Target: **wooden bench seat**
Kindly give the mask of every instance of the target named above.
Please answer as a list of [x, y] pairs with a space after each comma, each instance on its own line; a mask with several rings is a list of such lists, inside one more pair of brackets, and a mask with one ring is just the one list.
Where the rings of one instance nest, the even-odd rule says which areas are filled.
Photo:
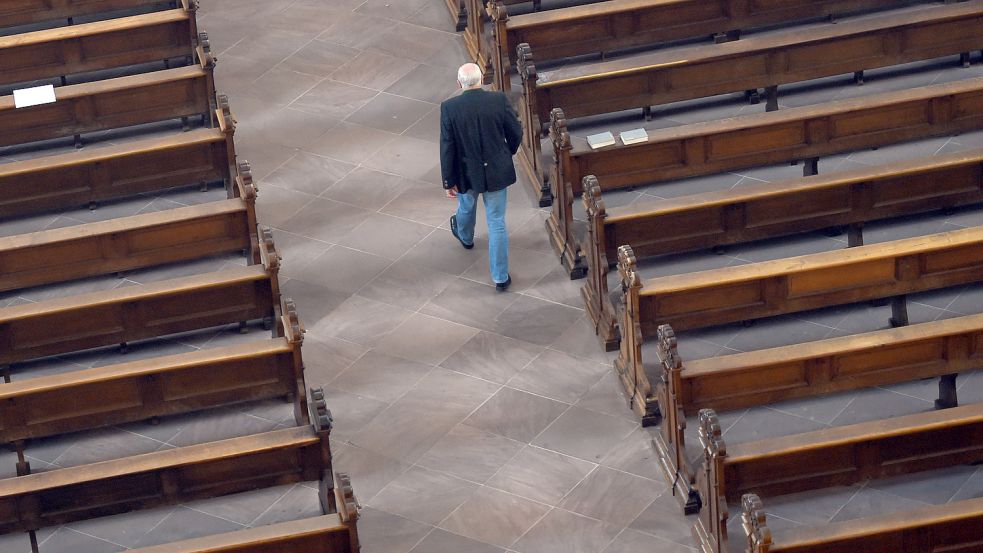
[[[486, 9], [486, 0], [446, 0], [453, 17], [456, 9], [459, 16], [457, 26], [458, 32], [463, 31], [463, 37], [465, 45], [473, 61], [481, 66], [485, 67], [486, 84], [490, 84], [491, 54], [493, 46], [490, 42], [490, 37], [485, 31], [485, 23], [490, 15], [490, 3]], [[533, 11], [538, 12], [541, 8], [541, 0], [499, 0], [505, 5], [531, 4]], [[587, 0], [595, 3], [603, 0]]]
[[[212, 128], [172, 134], [165, 137], [148, 139], [112, 146], [85, 149], [79, 152], [8, 163], [0, 165], [0, 187], [5, 193], [0, 199], [0, 218], [8, 218], [50, 211], [88, 206], [93, 209], [100, 203], [146, 193], [158, 192], [174, 188], [194, 186], [204, 188], [213, 183], [222, 182], [232, 198], [239, 193], [235, 180], [237, 173], [232, 129]], [[247, 173], [244, 165], [238, 172]]]
[[64, 85], [66, 76], [82, 73], [171, 60], [181, 60], [182, 64], [190, 64], [196, 59], [203, 64], [214, 64], [206, 35], [197, 33], [194, 12], [183, 8], [170, 10], [0, 37], [0, 86], [4, 86], [56, 78], [61, 78]]
[[35, 531], [46, 527], [144, 509], [304, 481], [321, 481], [321, 502], [325, 513], [335, 512], [329, 437], [331, 427], [329, 416], [312, 416], [314, 424], [161, 451], [119, 459], [0, 480], [0, 532]]
[[587, 230], [578, 253], [586, 262], [588, 278], [582, 289], [587, 312], [608, 350], [616, 349], [619, 341], [616, 310], [608, 289], [609, 266], [617, 260], [617, 246], [630, 245], [637, 259], [741, 243], [827, 228], [849, 226], [850, 246], [862, 245], [862, 226], [865, 222], [983, 202], [983, 149], [909, 160], [889, 166], [878, 166], [789, 181], [737, 187], [729, 190], [692, 195], [664, 201], [643, 202], [606, 209], [599, 180], [589, 176], [585, 178], [583, 199], [588, 219]]
[[643, 427], [661, 422], [660, 430], [653, 440], [660, 457], [660, 466], [669, 481], [677, 483], [677, 497], [689, 501], [689, 509], [693, 511], [696, 499], [689, 487], [695, 476], [685, 450], [685, 418], [707, 408], [722, 411], [760, 406], [781, 401], [806, 398], [875, 386], [884, 386], [940, 376], [937, 408], [957, 406], [956, 375], [983, 368], [983, 315], [971, 315], [909, 326], [780, 347], [684, 362], [679, 354], [674, 331], [667, 325], [660, 327], [655, 338], [656, 354], [645, 368], [641, 358], [619, 359], [615, 365], [632, 407], [642, 418]]
[[202, 258], [242, 250], [252, 264], [261, 261], [255, 211], [256, 191], [247, 172], [236, 181], [239, 197], [219, 201], [33, 233], [0, 238], [0, 292]]
[[356, 524], [359, 516], [358, 507], [348, 475], [344, 473], [335, 473], [335, 495], [339, 513], [245, 529], [206, 537], [131, 550], [135, 553], [358, 553], [360, 549]]
[[214, 126], [212, 112], [216, 107], [213, 68], [209, 66], [189, 66], [178, 68], [56, 88], [57, 101], [53, 103], [17, 109], [12, 96], [0, 97], [0, 126], [4, 131], [0, 136], [0, 147], [65, 137], [75, 137], [77, 146], [81, 147], [81, 134], [176, 119], [186, 120], [199, 115], [207, 126]]
[[55, 20], [70, 20], [76, 17], [97, 15], [121, 10], [138, 9], [158, 9], [173, 8], [179, 5], [190, 11], [197, 11], [197, 2], [193, 0], [4, 0], [0, 5], [0, 27], [11, 27]]
[[582, 139], [571, 141], [560, 110], [555, 110], [551, 129], [558, 161], [551, 180], [560, 184], [547, 225], [552, 244], [574, 276], [583, 275], [584, 267], [578, 246], [581, 239], [573, 230], [572, 203], [583, 194], [585, 177], [592, 176], [601, 191], [624, 189], [674, 179], [732, 171], [744, 168], [804, 160], [807, 175], [817, 173], [819, 157], [983, 128], [983, 77], [954, 82], [768, 113], [758, 114], [655, 131], [645, 143], [591, 150]]
[[[983, 403], [966, 406], [876, 421], [739, 444], [725, 444], [717, 417], [713, 410], [701, 410], [699, 433], [704, 452], [704, 465], [700, 471], [697, 486], [703, 507], [693, 529], [705, 552], [726, 552], [728, 503], [738, 502], [747, 493], [768, 497], [853, 483], [983, 461]], [[938, 550], [921, 548], [916, 551]]]
[[763, 502], [754, 493], [742, 497], [742, 519], [744, 527], [748, 533], [744, 548], [738, 548], [731, 544], [723, 544], [717, 553], [850, 553], [861, 551], [882, 551], [894, 553], [921, 553], [928, 551], [967, 553], [978, 551], [983, 543], [983, 497], [899, 511], [892, 513], [813, 527], [799, 527], [772, 531], [768, 526]]
[[519, 44], [526, 44], [534, 51], [538, 62], [659, 44], [676, 40], [712, 36], [717, 43], [739, 38], [741, 31], [765, 26], [785, 24], [825, 17], [835, 20], [837, 16], [871, 10], [895, 8], [912, 4], [918, 0], [816, 0], [809, 2], [798, 0], [783, 0], [765, 3], [756, 3], [743, 0], [615, 0], [509, 17], [506, 1], [489, 0], [487, 10], [493, 22], [494, 37], [491, 54], [476, 59], [490, 59], [492, 66], [485, 69], [495, 75], [494, 81], [500, 91], [512, 88], [509, 73]]
[[18, 474], [28, 474], [31, 470], [24, 458], [24, 441], [113, 425], [150, 419], [261, 399], [284, 398], [293, 403], [296, 425], [309, 424], [301, 348], [303, 337], [295, 306], [288, 299], [283, 307], [283, 320], [274, 328], [280, 337], [241, 344], [88, 369], [0, 385], [0, 443], [14, 444], [19, 457]]
[[526, 131], [520, 158], [538, 195], [549, 197], [549, 189], [542, 187], [546, 181], [541, 157], [540, 130], [550, 119], [552, 108], [561, 108], [566, 117], [576, 118], [668, 103], [760, 88], [768, 90], [768, 111], [777, 109], [777, 90], [780, 85], [957, 54], [968, 64], [969, 53], [983, 47], [983, 1], [970, 1], [946, 6], [927, 6], [921, 9], [806, 29], [794, 29], [717, 45], [702, 45], [599, 63], [581, 64], [559, 69], [539, 79], [530, 49], [520, 52], [517, 62], [523, 88], [518, 111]]
[[279, 266], [278, 256], [266, 257], [265, 263], [148, 284], [73, 296], [66, 298], [4, 308], [0, 308], [0, 367], [7, 367], [35, 359], [135, 341], [225, 325], [261, 320], [269, 326], [280, 316], [280, 295], [277, 274]]

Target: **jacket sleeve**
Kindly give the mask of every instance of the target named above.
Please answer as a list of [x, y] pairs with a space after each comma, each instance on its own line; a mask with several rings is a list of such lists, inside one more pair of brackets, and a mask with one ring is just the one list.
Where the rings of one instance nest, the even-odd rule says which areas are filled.
[[443, 188], [448, 189], [459, 185], [459, 177], [457, 169], [459, 165], [457, 158], [457, 150], [455, 146], [455, 139], [452, 124], [446, 110], [446, 106], [442, 103], [440, 107], [440, 158], [441, 176]]
[[505, 117], [505, 133], [506, 141], [509, 147], [511, 154], [515, 155], [519, 148], [522, 140], [522, 126], [514, 109], [506, 96], [502, 93], [501, 97], [504, 104], [506, 112]]

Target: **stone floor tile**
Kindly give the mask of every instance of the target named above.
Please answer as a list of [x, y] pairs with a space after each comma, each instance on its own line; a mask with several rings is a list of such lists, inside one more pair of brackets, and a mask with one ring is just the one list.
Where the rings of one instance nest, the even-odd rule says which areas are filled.
[[437, 143], [439, 140], [440, 111], [439, 107], [434, 107], [430, 112], [425, 115], [417, 122], [404, 131], [401, 135]]
[[359, 525], [359, 537], [362, 549], [366, 553], [409, 553], [430, 531], [433, 527], [417, 522], [370, 507], [365, 507], [360, 514]]
[[734, 338], [725, 344], [729, 348], [741, 351], [752, 351], [820, 340], [827, 337], [834, 328], [799, 319], [792, 316], [780, 316], [756, 320], [753, 325], [745, 328], [738, 332]]
[[75, 444], [56, 458], [53, 462], [61, 467], [74, 467], [88, 464], [117, 459], [153, 452], [160, 448], [163, 443], [140, 435], [112, 428], [104, 428], [93, 431], [75, 435]]
[[344, 246], [366, 252], [392, 260], [398, 259], [432, 232], [433, 228], [422, 224], [379, 213], [372, 213], [366, 216], [365, 220], [340, 239], [339, 243]]
[[[455, 84], [456, 74], [446, 68], [422, 64], [387, 88], [384, 92], [433, 104], [438, 104], [453, 95], [456, 90]], [[447, 86], [441, 86], [442, 81]]]
[[603, 466], [646, 478], [664, 485], [662, 473], [660, 469], [658, 453], [653, 445], [652, 440], [659, 429], [653, 428], [639, 428], [611, 449], [600, 461]]
[[329, 388], [337, 388], [355, 394], [371, 398], [388, 404], [397, 400], [433, 369], [431, 365], [387, 355], [376, 351], [371, 351], [359, 359], [330, 383]]
[[673, 542], [689, 546], [695, 545], [690, 530], [695, 521], [695, 516], [683, 516], [681, 506], [669, 490], [658, 497], [630, 524], [629, 528]]
[[383, 131], [349, 123], [342, 122], [302, 149], [307, 151], [352, 163], [361, 163], [370, 157], [391, 140], [395, 139], [397, 135]]
[[299, 152], [264, 179], [264, 184], [272, 185], [313, 195], [320, 195], [351, 172], [356, 167], [352, 164], [304, 152]]
[[[526, 295], [577, 308], [582, 308], [584, 304], [581, 293], [582, 288], [586, 281], [582, 280], [570, 280], [569, 271], [558, 263], [548, 273], [535, 284], [524, 291]], [[586, 345], [583, 349], [587, 349]]]
[[328, 77], [336, 70], [353, 59], [358, 54], [358, 50], [334, 43], [316, 40], [310, 42], [285, 59], [279, 64], [280, 68], [323, 78]]
[[256, 206], [257, 218], [265, 225], [277, 228], [282, 228], [286, 222], [290, 221], [293, 215], [310, 202], [315, 199], [312, 195], [275, 186], [263, 186], [262, 192], [258, 194]]
[[[334, 420], [332, 428], [332, 438], [339, 440], [348, 440], [361, 430], [387, 407], [388, 403], [360, 395], [351, 393], [329, 385], [324, 388], [326, 406], [334, 415]], [[308, 386], [314, 386], [309, 375], [309, 370], [304, 374]]]
[[866, 389], [859, 392], [854, 399], [832, 423], [837, 426], [857, 423], [903, 415], [934, 410], [933, 402], [906, 396], [882, 389]]
[[395, 28], [397, 22], [388, 18], [365, 15], [358, 13], [351, 13], [338, 19], [316, 37], [321, 40], [338, 44], [357, 49], [363, 49], [387, 38], [387, 34]]
[[558, 505], [558, 507], [621, 527], [627, 526], [666, 489], [663, 483], [602, 466], [599, 466], [572, 490], [567, 495]]
[[334, 185], [324, 191], [320, 196], [336, 201], [358, 206], [364, 209], [379, 210], [401, 193], [406, 190], [409, 185], [404, 178], [394, 174], [377, 171], [364, 167], [357, 167]]
[[410, 315], [410, 311], [357, 296], [352, 296], [329, 314], [314, 323], [310, 322], [306, 324], [309, 332], [316, 337], [330, 336], [367, 346], [372, 346], [384, 335], [391, 331]]
[[513, 546], [524, 553], [600, 553], [618, 534], [622, 528], [560, 509], [553, 509]]
[[168, 441], [168, 445], [179, 446], [185, 446], [249, 435], [274, 430], [276, 423], [230, 410], [213, 410], [208, 412], [207, 417], [199, 413], [184, 424], [180, 432]]
[[439, 528], [486, 543], [507, 547], [513, 544], [551, 509], [547, 506], [503, 492], [487, 488], [480, 488], [471, 497], [440, 524]]
[[400, 400], [401, 404], [427, 410], [434, 414], [442, 414], [463, 419], [489, 400], [501, 387], [496, 384], [441, 368], [435, 368], [422, 379]]
[[328, 242], [335, 243], [353, 230], [356, 226], [362, 222], [367, 214], [365, 210], [349, 205], [322, 198], [313, 198], [301, 209], [282, 225], [282, 229], [295, 234]]
[[143, 547], [173, 542], [242, 529], [245, 526], [184, 507], [177, 507], [167, 517], [143, 536], [137, 545]]
[[567, 403], [575, 403], [587, 393], [599, 380], [602, 375], [611, 371], [610, 367], [588, 360], [580, 359], [559, 351], [547, 349], [520, 372], [507, 382], [510, 387], [536, 394]]
[[271, 506], [282, 498], [294, 488], [295, 484], [287, 484], [219, 497], [200, 500], [185, 503], [184, 506], [192, 510], [247, 526], [252, 526], [254, 521], [266, 512]]
[[314, 284], [322, 285], [329, 290], [343, 294], [352, 294], [356, 292], [391, 264], [390, 260], [384, 257], [342, 246], [333, 246], [301, 269], [292, 273], [294, 279]]
[[399, 326], [380, 340], [376, 345], [377, 351], [404, 358], [436, 365], [441, 363], [473, 337], [479, 331], [473, 328], [417, 313], [412, 315]]
[[503, 384], [516, 373], [520, 371], [542, 351], [542, 347], [533, 345], [516, 339], [485, 331], [480, 331], [440, 365], [440, 366], [459, 372], [501, 384]]
[[619, 442], [637, 427], [637, 424], [624, 419], [591, 411], [575, 406], [564, 413], [531, 442], [532, 444], [593, 462], [598, 462]]
[[558, 417], [568, 409], [568, 405], [542, 397], [505, 387], [498, 391], [494, 396], [467, 419], [466, 423], [471, 426], [499, 434], [517, 441], [529, 442]]
[[[432, 178], [434, 171], [439, 165], [439, 155], [438, 146], [432, 142], [407, 136], [399, 136], [383, 144], [375, 154], [363, 162], [367, 167], [400, 175], [415, 180], [435, 184], [426, 189], [426, 193], [438, 199], [444, 199], [444, 192], [436, 185], [440, 182], [439, 175], [436, 179]], [[408, 124], [414, 123], [424, 116], [428, 110], [423, 110], [423, 106], [430, 105], [418, 102], [419, 106], [418, 116]], [[445, 200], [451, 210], [457, 208], [453, 201]], [[399, 131], [406, 130], [408, 125]]]
[[271, 104], [282, 106], [287, 106], [305, 94], [321, 81], [321, 77], [293, 71], [279, 67], [274, 67], [251, 83], [244, 89], [243, 93], [260, 99]]
[[581, 310], [524, 295], [520, 295], [515, 301], [496, 318], [493, 329], [506, 336], [522, 339], [540, 345], [549, 345], [556, 341], [582, 314]]
[[417, 462], [422, 455], [432, 447], [457, 424], [462, 420], [458, 413], [437, 412], [414, 405], [404, 405], [408, 402], [397, 401], [375, 418], [351, 439], [352, 444], [380, 453], [410, 464]]
[[398, 134], [402, 133], [433, 109], [433, 104], [382, 92], [346, 118], [349, 122]]
[[[346, 301], [346, 295], [333, 291], [323, 286], [308, 283], [294, 279], [287, 280], [281, 279], [281, 289], [282, 297], [294, 300], [296, 302], [299, 318], [309, 330], [317, 328], [320, 322]], [[322, 335], [317, 338], [327, 338]]]
[[337, 81], [378, 91], [386, 89], [415, 68], [418, 64], [407, 59], [375, 52], [363, 51], [350, 61], [331, 74], [332, 79]]
[[960, 465], [934, 470], [870, 481], [866, 487], [870, 489], [888, 493], [908, 499], [939, 505], [949, 502], [966, 484], [976, 471], [976, 466]]
[[414, 548], [410, 553], [503, 553], [505, 550], [493, 545], [480, 542], [438, 529], [434, 529], [431, 533]]
[[625, 529], [601, 553], [696, 553], [695, 548], [673, 542], [630, 529]]
[[365, 346], [330, 337], [320, 338], [306, 336], [303, 346], [303, 353], [305, 360], [305, 377], [309, 387], [325, 386], [369, 350]]
[[[119, 544], [114, 544], [95, 537], [86, 535], [66, 527], [60, 527], [49, 537], [40, 544], [40, 551], [44, 553], [96, 553], [124, 551], [127, 549]], [[30, 545], [27, 550], [30, 551]]]
[[869, 488], [864, 488], [849, 500], [829, 522], [837, 522], [862, 518], [872, 513], [885, 514], [907, 510], [916, 509], [930, 505], [926, 502], [910, 499], [889, 493]]
[[[515, 247], [510, 244], [509, 251], [509, 273], [512, 279], [512, 283], [509, 290], [515, 292], [524, 292], [542, 279], [552, 268], [549, 263], [543, 263], [543, 253]], [[489, 272], [489, 256], [487, 251], [483, 251], [468, 270], [464, 272], [463, 277], [482, 283], [486, 283], [492, 281]]]
[[[111, 543], [131, 548], [136, 546], [149, 530], [162, 522], [175, 509], [174, 505], [155, 508], [145, 509], [117, 515], [100, 517], [73, 523], [62, 529], [70, 530]], [[23, 553], [30, 551], [29, 547]]]
[[411, 465], [372, 451], [367, 449], [336, 441], [332, 441], [333, 465], [335, 470], [349, 473], [353, 483], [353, 489], [356, 497], [361, 504], [365, 505], [393, 480], [411, 467]]
[[549, 505], [555, 505], [589, 473], [595, 468], [595, 464], [548, 450], [533, 446], [527, 446], [500, 468], [493, 477], [486, 482], [487, 486], [505, 491]]
[[479, 284], [465, 279], [455, 279], [444, 290], [420, 309], [421, 313], [445, 319], [457, 323], [491, 331], [496, 326], [496, 319], [520, 296], [513, 294], [498, 293], [492, 286]]
[[455, 427], [418, 460], [418, 464], [424, 467], [449, 473], [473, 482], [483, 483], [496, 473], [501, 466], [510, 460], [523, 448], [525, 444], [497, 435], [462, 424]]
[[397, 261], [377, 276], [359, 291], [359, 295], [366, 298], [411, 310], [417, 310], [441, 292], [453, 281], [454, 277], [447, 274], [405, 261]]
[[435, 525], [444, 519], [455, 509], [471, 497], [478, 485], [447, 474], [426, 469], [421, 467], [413, 467], [392, 481], [369, 502], [371, 507], [429, 525]]

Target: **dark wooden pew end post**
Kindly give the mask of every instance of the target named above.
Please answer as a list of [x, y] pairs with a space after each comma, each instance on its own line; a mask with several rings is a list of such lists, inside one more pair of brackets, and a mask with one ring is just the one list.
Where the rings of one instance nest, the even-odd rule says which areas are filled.
[[[584, 178], [583, 185], [584, 191], [583, 200], [588, 219], [587, 233], [585, 247], [579, 248], [577, 256], [579, 263], [584, 266], [588, 280], [581, 289], [581, 293], [587, 313], [595, 328], [595, 332], [600, 339], [606, 351], [614, 351], [618, 349], [620, 338], [614, 307], [607, 293], [607, 280], [610, 264], [605, 249], [593, 248], [590, 244], [606, 244], [604, 224], [607, 215], [599, 184], [594, 176], [590, 175]], [[580, 252], [586, 252], [588, 256], [582, 256]]]
[[320, 479], [318, 489], [321, 506], [324, 513], [338, 513], [338, 506], [335, 497], [331, 454], [329, 444], [329, 438], [333, 423], [332, 413], [327, 408], [322, 388], [310, 388], [309, 405], [311, 418], [315, 431], [321, 438], [321, 451], [323, 463], [325, 469]]
[[634, 254], [630, 246], [621, 246], [618, 250], [618, 266], [625, 298], [623, 305], [619, 306], [618, 314], [623, 332], [621, 338], [619, 355], [614, 362], [614, 367], [623, 384], [630, 408], [642, 417], [642, 425], [647, 427], [657, 424], [660, 419], [657, 400], [652, 392], [652, 387], [642, 365], [641, 347], [644, 341], [640, 326], [633, 323], [639, 317], [641, 278], [637, 273]]

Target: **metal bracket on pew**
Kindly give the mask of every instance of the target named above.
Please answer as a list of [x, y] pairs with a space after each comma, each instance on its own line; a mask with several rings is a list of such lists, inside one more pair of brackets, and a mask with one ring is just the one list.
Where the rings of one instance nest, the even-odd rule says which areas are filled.
[[767, 525], [766, 516], [762, 502], [756, 494], [745, 494], [742, 498], [742, 524], [747, 540], [746, 553], [769, 553], [772, 543], [772, 534]]
[[322, 388], [311, 388], [309, 398], [309, 409], [314, 428], [321, 440], [321, 449], [325, 471], [321, 476], [318, 489], [322, 510], [325, 514], [336, 513], [338, 509], [335, 494], [331, 454], [329, 444], [330, 432], [333, 425], [332, 413], [327, 408]]
[[573, 215], [572, 211], [574, 199], [572, 183], [564, 176], [570, 173], [565, 168], [572, 146], [563, 109], [555, 108], [550, 113], [549, 134], [554, 151], [555, 159], [551, 175], [553, 201], [551, 213], [546, 222], [546, 226], [552, 246], [572, 279], [582, 278], [586, 274], [587, 268], [579, 253], [578, 242], [572, 234], [573, 222]]
[[681, 388], [682, 361], [679, 355], [677, 342], [673, 329], [668, 325], [661, 325], [658, 330], [658, 355], [660, 359], [660, 379], [656, 386], [656, 399], [659, 403], [649, 406], [652, 417], [657, 421], [661, 418], [660, 432], [652, 439], [660, 455], [660, 465], [668, 482], [672, 483], [673, 494], [683, 508], [686, 515], [698, 512], [700, 508], [700, 498], [694, 487], [695, 481], [694, 471], [686, 456], [684, 434], [686, 426], [685, 413], [678, 399]]
[[651, 385], [644, 370], [642, 363], [641, 348], [643, 339], [639, 316], [639, 296], [642, 285], [636, 270], [636, 259], [630, 246], [625, 245], [618, 248], [619, 263], [618, 261], [619, 274], [622, 280], [623, 301], [619, 308], [621, 323], [620, 327], [622, 336], [619, 356], [614, 360], [614, 367], [623, 384], [629, 407], [641, 416], [643, 426], [650, 426], [656, 422], [654, 411], [656, 407]]
[[547, 207], [551, 205], [553, 199], [550, 189], [549, 178], [542, 170], [541, 149], [542, 126], [539, 118], [535, 92], [538, 80], [538, 76], [530, 46], [524, 42], [516, 47], [516, 67], [522, 83], [522, 93], [519, 100], [519, 107], [518, 112], [523, 129], [523, 140], [520, 149], [520, 160], [539, 200], [539, 207]]
[[581, 289], [581, 294], [584, 300], [587, 313], [594, 325], [595, 331], [601, 340], [607, 352], [616, 350], [620, 341], [615, 311], [609, 295], [607, 280], [610, 265], [606, 254], [604, 222], [607, 216], [606, 209], [596, 177], [589, 175], [583, 179], [583, 199], [588, 221], [584, 245], [580, 248], [580, 252], [586, 252], [586, 256], [580, 255], [580, 259], [586, 262], [587, 281]]
[[721, 436], [722, 431], [716, 413], [711, 409], [702, 409], [699, 414], [700, 425], [699, 436], [704, 454], [703, 466], [697, 478], [697, 488], [699, 492], [702, 508], [693, 529], [695, 535], [700, 544], [702, 551], [706, 553], [727, 553], [727, 525], [729, 514], [725, 491], [724, 464], [727, 454], [726, 445]]

